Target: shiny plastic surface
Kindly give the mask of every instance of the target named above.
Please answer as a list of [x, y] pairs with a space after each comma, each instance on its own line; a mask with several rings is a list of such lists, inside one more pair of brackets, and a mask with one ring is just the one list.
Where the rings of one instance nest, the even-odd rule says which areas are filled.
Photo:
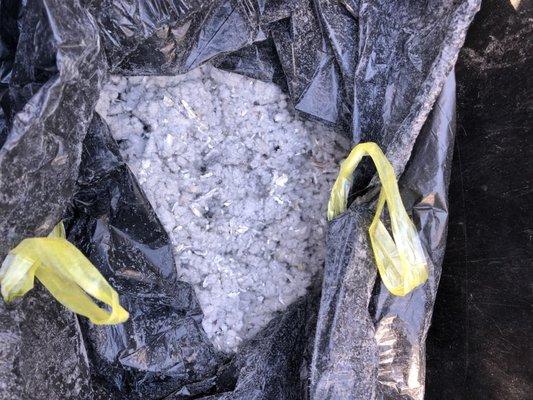
[[10, 249], [27, 237], [46, 236], [60, 220], [76, 189], [75, 185], [80, 159], [81, 145], [91, 119], [100, 88], [106, 72], [105, 61], [100, 45], [99, 32], [94, 19], [78, 1], [67, 2], [55, 0], [21, 2], [12, 0], [0, 2], [2, 20], [7, 20], [14, 32], [9, 29], [7, 36], [2, 35], [0, 47], [4, 53], [4, 40], [10, 42], [19, 30], [17, 47], [8, 46], [0, 74], [6, 77], [0, 84], [0, 127], [4, 138], [0, 153], [0, 230], [2, 238], [0, 242], [0, 258], [3, 259]]

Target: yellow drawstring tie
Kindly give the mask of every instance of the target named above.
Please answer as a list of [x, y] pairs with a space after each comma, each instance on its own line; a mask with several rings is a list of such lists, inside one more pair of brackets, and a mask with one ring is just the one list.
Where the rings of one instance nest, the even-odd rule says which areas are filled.
[[[120, 305], [118, 294], [85, 256], [72, 244], [66, 240], [64, 227], [61, 221], [47, 237], [30, 238], [25, 239], [8, 254], [0, 268], [0, 277], [1, 293], [6, 303], [27, 293], [34, 285], [34, 276], [38, 279], [58, 301], [73, 312], [88, 317], [92, 323], [101, 325], [122, 323], [128, 319], [129, 313]], [[98, 306], [90, 296], [109, 306], [110, 312]]]
[[[370, 239], [377, 265], [382, 281], [391, 293], [398, 296], [404, 296], [426, 281], [428, 277], [428, 269], [425, 255], [418, 234], [403, 205], [400, 195], [393, 167], [377, 144], [372, 142], [358, 144], [341, 164], [340, 171], [332, 190], [328, 205], [327, 218], [331, 220], [346, 210], [349, 191], [351, 187], [353, 173], [363, 156], [370, 156], [375, 164], [381, 183], [381, 190], [376, 209], [376, 213], [369, 228]], [[385, 204], [387, 204], [392, 232], [392, 238], [380, 218]]]

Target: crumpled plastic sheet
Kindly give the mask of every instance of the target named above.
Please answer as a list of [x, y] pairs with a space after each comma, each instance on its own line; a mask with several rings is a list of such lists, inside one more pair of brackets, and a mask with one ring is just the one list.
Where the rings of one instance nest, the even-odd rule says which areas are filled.
[[[118, 291], [132, 318], [122, 326], [96, 327], [62, 309], [39, 287], [15, 305], [0, 304], [0, 354], [0, 399], [52, 398], [185, 399], [369, 399], [373, 398], [420, 399], [424, 391], [424, 345], [439, 277], [447, 220], [446, 186], [453, 133], [454, 86], [452, 69], [469, 24], [479, 6], [479, 0], [440, 0], [429, 6], [408, 1], [304, 0], [73, 0], [65, 3], [58, 0], [0, 0], [0, 234], [0, 257], [26, 236], [45, 236], [61, 218], [67, 218], [69, 237], [95, 264]], [[201, 329], [201, 311], [190, 285], [177, 280], [169, 239], [126, 165], [122, 162], [105, 124], [93, 111], [100, 88], [107, 74], [180, 74], [209, 60], [222, 68], [280, 84], [288, 91], [297, 113], [332, 124], [353, 135], [354, 141], [373, 140], [382, 146], [400, 176], [402, 195], [420, 230], [431, 265], [430, 281], [405, 298], [392, 297], [378, 280], [366, 239], [375, 194], [372, 168], [360, 168], [354, 192], [371, 184], [364, 197], [355, 196], [350, 210], [331, 223], [321, 293], [317, 288], [277, 317], [233, 357], [216, 352]]]
[[[17, 22], [21, 26], [18, 44], [10, 73], [10, 81], [2, 96], [1, 102], [8, 133], [0, 152], [0, 229], [3, 239], [0, 243], [0, 254], [1, 258], [24, 237], [45, 235], [52, 229], [61, 217], [74, 193], [81, 145], [90, 121], [103, 79], [106, 73], [105, 60], [101, 51], [98, 28], [89, 14], [78, 2], [64, 2], [56, 0], [32, 1], [20, 10], [21, 15]], [[9, 12], [9, 2], [1, 7]]]

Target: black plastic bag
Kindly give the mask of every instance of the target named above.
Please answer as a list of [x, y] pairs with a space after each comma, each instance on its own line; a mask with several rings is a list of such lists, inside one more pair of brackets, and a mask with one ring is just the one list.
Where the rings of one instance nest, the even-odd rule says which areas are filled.
[[[296, 0], [257, 1], [89, 0], [85, 1], [33, 0], [26, 2], [0, 0], [0, 31], [0, 232], [5, 239], [0, 245], [0, 259], [24, 237], [46, 235], [62, 217], [68, 220], [69, 236], [117, 289], [132, 318], [123, 325], [98, 328], [60, 308], [40, 287], [12, 306], [0, 302], [0, 354], [7, 354], [0, 363], [0, 398], [235, 399], [323, 399], [422, 398], [424, 391], [424, 350], [444, 249], [447, 215], [447, 183], [453, 139], [454, 83], [452, 70], [468, 26], [479, 6], [479, 0], [437, 1], [430, 5], [415, 2]], [[358, 171], [351, 209], [331, 223], [322, 291], [317, 288], [283, 312], [233, 357], [217, 353], [201, 328], [202, 314], [190, 285], [177, 280], [169, 239], [117, 150], [104, 122], [93, 111], [105, 74], [179, 74], [210, 60], [219, 67], [280, 84], [288, 91], [297, 112], [339, 127], [354, 136], [354, 142], [373, 140], [383, 148], [398, 173], [404, 201], [415, 218], [430, 261], [430, 280], [405, 298], [392, 297], [377, 278], [366, 236], [377, 183], [369, 166]], [[29, 334], [45, 330], [34, 339]]]

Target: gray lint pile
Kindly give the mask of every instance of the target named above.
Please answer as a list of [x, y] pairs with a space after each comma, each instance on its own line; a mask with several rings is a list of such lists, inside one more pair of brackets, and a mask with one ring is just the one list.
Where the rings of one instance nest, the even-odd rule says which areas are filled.
[[175, 251], [178, 272], [181, 278], [194, 286], [205, 315], [203, 325], [207, 334], [219, 349], [233, 352], [242, 340], [252, 336], [272, 318], [273, 314], [304, 294], [313, 277], [323, 267], [327, 200], [341, 160], [349, 149], [348, 140], [321, 124], [301, 121], [289, 108], [286, 97], [277, 86], [218, 70], [207, 66], [178, 77], [112, 77], [102, 93], [96, 110], [105, 118], [127, 161], [171, 238]]

